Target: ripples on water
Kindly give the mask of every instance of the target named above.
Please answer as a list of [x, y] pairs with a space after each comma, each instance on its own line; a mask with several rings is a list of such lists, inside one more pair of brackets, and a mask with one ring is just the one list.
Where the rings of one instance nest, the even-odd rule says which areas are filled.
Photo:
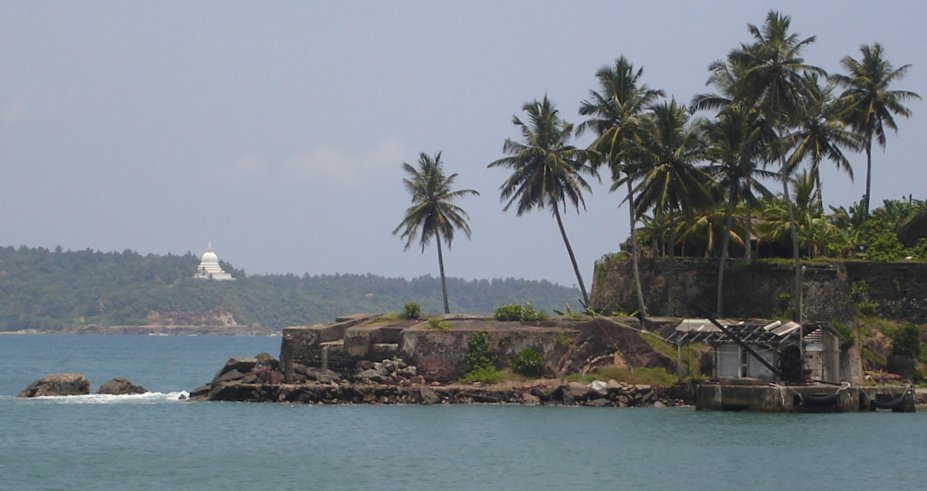
[[[920, 471], [927, 425], [924, 414], [775, 415], [732, 413], [700, 413], [688, 408], [671, 409], [557, 408], [494, 406], [321, 406], [219, 403], [185, 403], [176, 400], [181, 391], [208, 380], [228, 355], [253, 355], [270, 342], [216, 338], [184, 342], [182, 337], [168, 344], [143, 338], [126, 339], [96, 338], [92, 351], [131, 349], [133, 361], [119, 374], [145, 386], [139, 375], [165, 363], [196, 374], [168, 374], [173, 381], [194, 377], [192, 383], [141, 396], [92, 396], [22, 400], [10, 395], [52, 369], [30, 374], [27, 381], [0, 378], [0, 388], [16, 386], [0, 395], [0, 489], [511, 489], [921, 489]], [[25, 363], [29, 357], [22, 348], [72, 351], [76, 348], [43, 338], [19, 346], [16, 354], [0, 345], [1, 363]], [[104, 380], [91, 378], [94, 387]]]

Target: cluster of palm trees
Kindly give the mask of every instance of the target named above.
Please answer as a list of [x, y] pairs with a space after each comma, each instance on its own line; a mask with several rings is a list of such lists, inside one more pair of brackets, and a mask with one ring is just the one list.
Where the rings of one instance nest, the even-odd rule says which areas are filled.
[[[920, 97], [915, 93], [891, 88], [904, 75], [910, 66], [893, 67], [879, 44], [861, 46], [861, 58], [845, 57], [840, 62], [846, 73], [833, 75], [805, 62], [801, 52], [816, 40], [790, 32], [790, 18], [771, 10], [761, 26], [748, 25], [751, 39], [709, 66], [708, 84], [715, 92], [696, 96], [688, 106], [642, 83], [643, 71], [623, 56], [595, 73], [599, 85], [580, 105], [579, 114], [587, 119], [576, 127], [564, 120], [547, 96], [523, 105], [527, 119], [512, 119], [521, 132], [520, 140], [505, 140], [504, 157], [488, 165], [510, 169], [512, 174], [500, 187], [506, 211], [514, 206], [517, 215], [545, 207], [554, 215], [571, 260], [585, 305], [589, 298], [562, 221], [561, 209], [584, 207], [583, 194], [591, 190], [586, 178], [596, 178], [603, 165], [611, 172], [611, 192], [624, 188], [631, 226], [629, 248], [639, 313], [647, 316], [638, 270], [638, 223], [643, 220], [660, 231], [660, 252], [673, 258], [681, 242], [707, 223], [706, 251], [715, 251], [715, 237], [721, 240], [716, 315], [723, 315], [723, 282], [732, 239], [743, 245], [744, 259], [751, 260], [755, 210], [769, 210], [781, 204], [778, 223], [789, 230], [794, 268], [793, 317], [801, 319], [801, 250], [798, 225], [822, 216], [820, 164], [828, 160], [853, 177], [846, 151], [865, 151], [867, 156], [866, 190], [861, 203], [863, 218], [870, 212], [872, 141], [885, 147], [886, 128], [897, 131], [895, 117], [911, 115], [903, 102]], [[422, 246], [438, 232], [425, 233], [424, 218], [410, 219], [413, 206], [396, 232], [404, 227], [410, 244], [415, 230], [422, 229]], [[578, 148], [569, 142], [588, 131], [595, 137], [587, 148]], [[777, 197], [764, 184], [779, 181], [782, 195]], [[457, 215], [448, 221], [468, 233], [465, 221]], [[406, 182], [410, 192], [420, 186], [413, 184], [425, 167]], [[669, 313], [673, 308], [673, 288], [667, 288]], [[670, 260], [669, 285], [673, 283], [674, 267]], [[449, 245], [452, 230], [441, 230]], [[713, 231], [720, 213], [721, 231]], [[451, 199], [462, 195], [443, 191]]]

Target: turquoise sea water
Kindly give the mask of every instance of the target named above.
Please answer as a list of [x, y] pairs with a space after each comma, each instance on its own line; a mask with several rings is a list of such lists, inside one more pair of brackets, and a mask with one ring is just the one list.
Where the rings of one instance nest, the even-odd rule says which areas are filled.
[[[280, 338], [96, 336], [0, 336], [0, 490], [62, 489], [423, 489], [842, 489], [923, 489], [927, 415], [879, 413], [819, 415], [776, 415], [697, 412], [690, 408], [658, 409], [554, 408], [499, 406], [321, 406], [178, 402], [175, 395], [209, 380], [229, 356], [250, 356], [262, 351], [278, 354]], [[125, 377], [158, 393], [143, 396], [15, 399], [14, 394], [45, 373], [75, 371], [87, 374], [93, 389], [110, 377]]]

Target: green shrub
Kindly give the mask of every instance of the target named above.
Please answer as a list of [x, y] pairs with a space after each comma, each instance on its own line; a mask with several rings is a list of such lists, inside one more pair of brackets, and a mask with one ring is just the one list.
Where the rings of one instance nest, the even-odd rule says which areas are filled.
[[489, 342], [487, 333], [479, 332], [470, 336], [467, 341], [468, 347], [468, 351], [464, 357], [468, 373], [476, 371], [484, 368], [491, 367], [495, 367], [489, 352]]
[[404, 305], [404, 317], [407, 319], [419, 319], [421, 312], [421, 306], [417, 303], [411, 302]]
[[446, 331], [450, 329], [450, 323], [443, 319], [439, 317], [433, 317], [428, 319], [429, 329], [437, 330]]
[[497, 307], [494, 312], [495, 319], [502, 321], [516, 321], [521, 320], [522, 313], [522, 309], [521, 305], [515, 304], [505, 304]]
[[922, 335], [920, 329], [915, 325], [911, 323], [905, 323], [898, 331], [895, 335], [892, 346], [892, 354], [898, 356], [909, 356], [916, 359], [920, 357], [923, 351], [923, 343], [921, 337]]
[[491, 366], [487, 367], [483, 367], [469, 372], [460, 380], [465, 383], [473, 383], [477, 382], [491, 384], [499, 383], [502, 379], [502, 374], [494, 367]]
[[531, 303], [526, 303], [524, 306], [516, 304], [507, 304], [497, 307], [494, 312], [494, 316], [497, 320], [504, 321], [527, 321], [527, 322], [548, 320], [549, 316], [542, 310], [535, 310]]
[[570, 346], [574, 341], [573, 337], [565, 333], [557, 333], [554, 339], [555, 343], [558, 347], [565, 348]]
[[530, 378], [537, 378], [544, 374], [544, 361], [540, 353], [531, 348], [525, 348], [514, 357], [511, 362], [512, 370], [518, 374]]
[[863, 280], [854, 282], [850, 285], [850, 290], [849, 294], [851, 303], [855, 314], [859, 316], [872, 316], [875, 312], [876, 304], [869, 298], [869, 285]]

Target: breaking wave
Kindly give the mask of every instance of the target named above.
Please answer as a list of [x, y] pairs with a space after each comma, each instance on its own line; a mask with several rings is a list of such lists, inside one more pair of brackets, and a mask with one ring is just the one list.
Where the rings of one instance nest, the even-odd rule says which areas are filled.
[[25, 399], [19, 400], [38, 401], [47, 403], [64, 404], [157, 404], [173, 402], [184, 402], [190, 394], [185, 391], [179, 391], [177, 392], [149, 392], [142, 394], [120, 395], [93, 394], [73, 396], [50, 396]]

